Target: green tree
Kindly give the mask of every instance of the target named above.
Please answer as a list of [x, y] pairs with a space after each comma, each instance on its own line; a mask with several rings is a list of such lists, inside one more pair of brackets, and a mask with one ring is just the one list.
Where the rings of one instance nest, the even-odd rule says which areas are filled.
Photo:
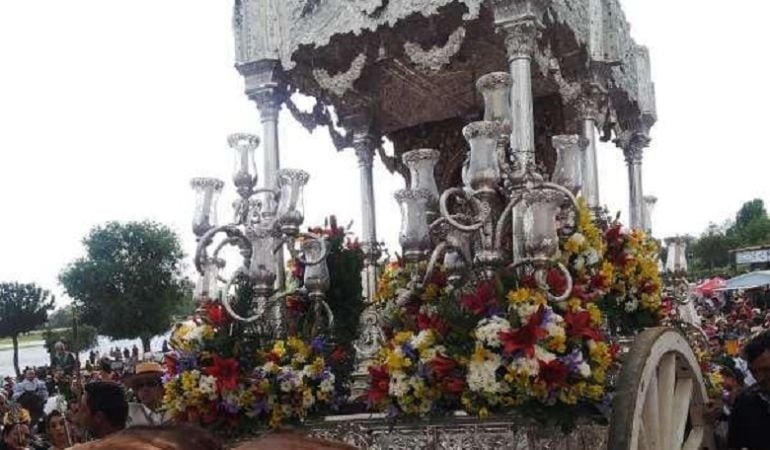
[[46, 324], [46, 328], [53, 329], [72, 327], [73, 317], [73, 305], [66, 305], [66, 306], [58, 308], [49, 314], [47, 323]]
[[712, 270], [729, 266], [730, 262], [730, 251], [734, 245], [733, 241], [726, 233], [725, 228], [712, 223], [710, 223], [706, 231], [696, 240], [691, 244], [690, 249], [693, 256], [692, 266], [696, 270], [701, 270], [705, 269]]
[[123, 223], [113, 222], [93, 228], [83, 242], [86, 249], [86, 256], [70, 264], [59, 277], [68, 295], [75, 300], [82, 314], [83, 322], [97, 327], [102, 334], [118, 339], [140, 338], [145, 351], [150, 351], [149, 345], [152, 337], [170, 329], [172, 315], [180, 306], [184, 297], [184, 283], [181, 273], [182, 263], [184, 256], [178, 236], [166, 226], [152, 221]]
[[735, 223], [727, 231], [727, 236], [731, 239], [735, 248], [762, 245], [770, 243], [770, 219], [761, 199], [755, 199], [748, 202], [744, 203], [736, 215]]
[[71, 326], [66, 328], [53, 330], [54, 329], [48, 329], [43, 332], [44, 345], [49, 354], [53, 352], [55, 343], [61, 341], [66, 345], [67, 350], [76, 353], [89, 350], [98, 345], [98, 332], [96, 328], [92, 326], [83, 324], [78, 326], [77, 335], [77, 340], [75, 334], [74, 327]]
[[48, 313], [54, 306], [54, 298], [49, 292], [34, 284], [8, 283], [0, 283], [0, 337], [11, 337], [13, 345], [13, 364], [17, 376], [21, 376], [18, 360], [18, 338], [20, 334], [34, 330], [46, 322]]

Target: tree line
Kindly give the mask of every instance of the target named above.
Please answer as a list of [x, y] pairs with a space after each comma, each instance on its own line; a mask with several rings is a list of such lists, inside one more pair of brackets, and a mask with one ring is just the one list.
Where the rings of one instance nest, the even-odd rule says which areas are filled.
[[[136, 222], [111, 222], [94, 227], [83, 240], [86, 255], [68, 264], [60, 274], [59, 281], [65, 292], [72, 300], [72, 304], [54, 311], [55, 298], [49, 291], [31, 283], [5, 282], [0, 284], [0, 337], [11, 338], [13, 345], [13, 358], [16, 374], [20, 374], [18, 359], [18, 340], [21, 335], [45, 326], [44, 338], [47, 346], [58, 340], [66, 341], [74, 351], [83, 350], [96, 346], [96, 333], [115, 339], [141, 339], [144, 351], [150, 351], [150, 339], [169, 330], [174, 317], [189, 314], [193, 309], [192, 284], [183, 274], [184, 253], [178, 235], [167, 226], [151, 221]], [[78, 323], [76, 336], [74, 322]]]
[[691, 238], [689, 248], [689, 255], [691, 272], [698, 277], [723, 276], [735, 276], [734, 255], [731, 251], [736, 249], [770, 244], [770, 220], [763, 201], [759, 199], [754, 199], [743, 204], [736, 214], [734, 220], [730, 220], [720, 224], [710, 223], [706, 230], [697, 238]]

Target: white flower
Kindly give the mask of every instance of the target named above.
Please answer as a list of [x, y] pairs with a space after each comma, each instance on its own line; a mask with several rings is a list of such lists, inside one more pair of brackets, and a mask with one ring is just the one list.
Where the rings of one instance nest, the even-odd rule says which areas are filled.
[[579, 372], [582, 377], [586, 378], [590, 377], [591, 373], [591, 369], [589, 365], [585, 362], [581, 362], [578, 367]]
[[488, 319], [484, 319], [480, 321], [475, 332], [476, 339], [488, 346], [494, 348], [498, 348], [501, 344], [499, 336], [500, 332], [510, 330], [511, 326], [508, 320], [495, 316]]
[[334, 389], [335, 377], [333, 373], [329, 373], [327, 378], [324, 379], [319, 385], [320, 390], [325, 393], [331, 393]]
[[520, 373], [530, 377], [538, 376], [540, 366], [538, 360], [534, 358], [520, 357], [513, 360], [509, 366], [509, 369], [517, 373]]
[[596, 249], [590, 248], [586, 253], [585, 259], [587, 265], [592, 266], [598, 264], [600, 260], [600, 256]]
[[536, 304], [530, 303], [521, 303], [516, 306], [516, 311], [519, 317], [523, 323], [526, 323], [529, 319], [530, 316], [539, 310], [540, 306]]
[[302, 402], [303, 408], [307, 409], [311, 407], [315, 403], [315, 399], [311, 392], [307, 390], [303, 392], [303, 397]]
[[504, 392], [503, 385], [496, 380], [496, 374], [501, 362], [499, 355], [491, 354], [482, 362], [471, 362], [466, 379], [469, 387], [473, 392], [496, 393]]
[[633, 296], [630, 300], [625, 303], [624, 307], [627, 313], [628, 312], [633, 312], [637, 310], [638, 308], [638, 302], [635, 297], [634, 299]]
[[579, 271], [583, 269], [586, 265], [586, 261], [584, 257], [583, 256], [579, 256], [577, 257], [576, 257], [574, 262], [573, 265], [575, 269]]
[[545, 363], [549, 363], [556, 359], [556, 355], [552, 353], [538, 345], [535, 345], [535, 357], [536, 359]]
[[407, 394], [409, 387], [406, 377], [403, 373], [396, 373], [391, 375], [390, 379], [389, 388], [389, 395], [396, 397], [401, 397]]
[[417, 350], [421, 350], [429, 346], [434, 342], [434, 338], [432, 330], [422, 330], [410, 340], [410, 344], [413, 349]]
[[205, 375], [200, 377], [199, 382], [199, 389], [201, 393], [208, 397], [212, 400], [216, 397], [216, 377], [212, 376]]

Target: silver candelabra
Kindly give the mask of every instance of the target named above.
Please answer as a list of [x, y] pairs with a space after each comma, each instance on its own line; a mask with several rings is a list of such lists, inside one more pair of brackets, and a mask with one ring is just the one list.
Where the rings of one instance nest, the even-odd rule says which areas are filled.
[[[410, 188], [396, 192], [395, 197], [401, 208], [402, 220], [399, 238], [405, 260], [411, 263], [427, 261], [427, 270], [417, 274], [419, 264], [414, 264], [410, 292], [423, 286], [441, 261], [451, 283], [458, 286], [470, 273], [482, 277], [491, 277], [497, 269], [507, 267], [529, 271], [554, 302], [565, 301], [571, 290], [572, 280], [568, 270], [558, 259], [559, 247], [558, 230], [562, 227], [576, 227], [580, 213], [575, 196], [580, 189], [582, 177], [581, 164], [585, 142], [576, 135], [555, 136], [552, 141], [559, 155], [550, 182], [535, 165], [534, 153], [515, 148], [511, 134], [512, 122], [510, 103], [512, 82], [509, 73], [496, 72], [481, 77], [476, 84], [485, 102], [484, 119], [469, 124], [462, 130], [470, 149], [463, 172], [463, 186], [450, 188], [439, 195], [433, 173], [439, 155], [435, 150], [421, 149], [403, 154], [403, 161], [409, 167], [412, 181]], [[561, 293], [552, 293], [546, 283], [546, 273], [553, 268], [560, 270], [567, 281], [567, 288]]]
[[[259, 137], [249, 134], [233, 134], [228, 137], [229, 146], [235, 151], [233, 183], [239, 196], [233, 206], [235, 211], [233, 223], [218, 226], [216, 222], [217, 199], [224, 185], [223, 181], [212, 178], [194, 178], [191, 183], [196, 195], [196, 206], [193, 221], [193, 230], [198, 240], [194, 263], [200, 275], [195, 294], [197, 298], [208, 298], [219, 300], [232, 318], [244, 322], [260, 321], [259, 326], [267, 326], [272, 334], [281, 334], [285, 325], [283, 299], [286, 295], [300, 295], [315, 303], [330, 325], [333, 318], [325, 299], [325, 293], [329, 286], [329, 273], [326, 263], [327, 249], [324, 237], [299, 231], [303, 221], [303, 190], [309, 178], [308, 172], [294, 169], [280, 169], [277, 173], [277, 187], [257, 188], [257, 173], [254, 153], [259, 144]], [[305, 265], [302, 287], [288, 289], [280, 283], [278, 275], [283, 270], [282, 249], [286, 249], [293, 258]], [[247, 278], [254, 292], [245, 315], [237, 313], [231, 303], [231, 291], [238, 278]], [[219, 252], [228, 247], [236, 247], [244, 260], [227, 280], [220, 275], [225, 263]]]

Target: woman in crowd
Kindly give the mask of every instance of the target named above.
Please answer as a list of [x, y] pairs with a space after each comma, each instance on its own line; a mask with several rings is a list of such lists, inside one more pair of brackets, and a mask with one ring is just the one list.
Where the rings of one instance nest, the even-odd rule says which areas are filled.
[[54, 410], [45, 418], [45, 432], [50, 445], [49, 450], [63, 450], [73, 445], [72, 435], [71, 434], [69, 425], [67, 422], [65, 417], [58, 411]]

